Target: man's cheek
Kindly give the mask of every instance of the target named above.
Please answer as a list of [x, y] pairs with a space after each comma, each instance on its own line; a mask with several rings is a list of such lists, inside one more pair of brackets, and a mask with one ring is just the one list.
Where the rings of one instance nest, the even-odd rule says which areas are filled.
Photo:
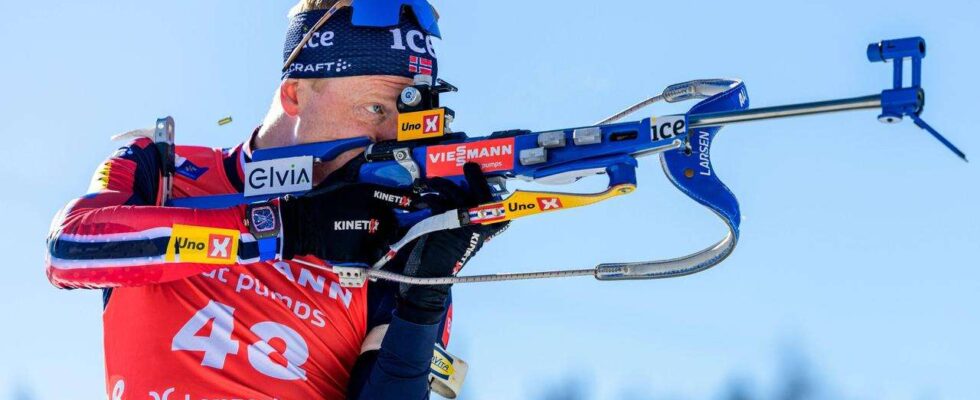
[[380, 127], [380, 132], [377, 132], [376, 136], [380, 142], [380, 140], [393, 140], [397, 138], [397, 116], [393, 116], [385, 119], [385, 123]]
[[328, 161], [327, 163], [319, 163], [314, 165], [313, 176], [313, 181], [314, 185], [318, 185], [337, 167]]
[[338, 124], [336, 118], [328, 113], [319, 113], [305, 116], [301, 120], [299, 128], [296, 130], [297, 140], [300, 143], [308, 143], [335, 140], [342, 137], [338, 132]]
[[318, 185], [320, 183], [331, 173], [339, 169], [352, 159], [358, 156], [365, 149], [353, 149], [345, 152], [336, 157], [335, 159], [315, 164], [313, 170], [313, 181], [314, 185]]

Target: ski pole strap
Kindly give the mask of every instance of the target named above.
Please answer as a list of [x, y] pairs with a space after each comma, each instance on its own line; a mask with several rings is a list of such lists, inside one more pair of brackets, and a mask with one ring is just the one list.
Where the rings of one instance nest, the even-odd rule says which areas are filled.
[[438, 231], [458, 228], [462, 227], [461, 226], [458, 210], [451, 210], [443, 213], [431, 216], [412, 226], [406, 234], [397, 242], [391, 245], [388, 252], [371, 267], [374, 269], [379, 269], [395, 257], [400, 249], [412, 241], [426, 234]]

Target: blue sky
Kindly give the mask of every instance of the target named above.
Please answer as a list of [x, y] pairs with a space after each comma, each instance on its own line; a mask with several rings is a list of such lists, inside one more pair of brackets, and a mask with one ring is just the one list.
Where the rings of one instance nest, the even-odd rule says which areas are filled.
[[[467, 395], [475, 399], [524, 398], [570, 375], [587, 377], [594, 398], [617, 399], [625, 392], [679, 398], [710, 398], [734, 376], [748, 377], [759, 388], [775, 380], [780, 351], [787, 346], [800, 349], [842, 397], [878, 399], [950, 399], [975, 397], [979, 330], [980, 264], [975, 255], [980, 247], [980, 175], [976, 163], [964, 164], [909, 122], [890, 127], [877, 122], [871, 111], [727, 127], [711, 149], [714, 168], [740, 198], [744, 217], [740, 246], [723, 265], [699, 275], [665, 281], [599, 283], [590, 278], [458, 286], [453, 350], [472, 364]], [[180, 142], [227, 147], [243, 139], [263, 116], [278, 80], [288, 1], [75, 2], [0, 2], [0, 113], [2, 210], [7, 214], [1, 247], [8, 260], [0, 305], [0, 399], [19, 386], [30, 386], [39, 399], [100, 398], [103, 388], [99, 293], [55, 290], [43, 277], [43, 243], [52, 215], [70, 199], [82, 193], [95, 166], [115, 148], [109, 135], [150, 124], [160, 115], [174, 115]], [[444, 38], [439, 49], [442, 76], [462, 89], [444, 100], [458, 114], [454, 126], [476, 136], [511, 127], [540, 130], [588, 124], [672, 83], [696, 78], [735, 77], [745, 80], [754, 106], [874, 94], [890, 84], [890, 66], [866, 62], [864, 46], [878, 39], [920, 35], [929, 43], [923, 78], [928, 100], [924, 118], [977, 160], [980, 148], [975, 125], [980, 5], [965, 1], [733, 2], [557, 1], [438, 1]], [[466, 268], [471, 273], [592, 266], [597, 263], [675, 257], [713, 242], [725, 231], [714, 217], [671, 187], [654, 159], [642, 159], [637, 193], [594, 206], [519, 221]], [[596, 190], [604, 184], [598, 177], [568, 190]], [[228, 114], [236, 121], [220, 128], [215, 122]], [[684, 110], [675, 105], [656, 109], [658, 114]]]

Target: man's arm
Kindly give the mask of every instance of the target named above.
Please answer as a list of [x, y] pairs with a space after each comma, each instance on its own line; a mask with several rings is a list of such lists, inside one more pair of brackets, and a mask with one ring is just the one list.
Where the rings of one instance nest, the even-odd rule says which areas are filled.
[[[375, 354], [363, 353], [353, 372], [348, 397], [354, 399], [427, 399], [429, 392], [429, 374], [433, 351], [450, 304], [450, 285], [417, 285], [399, 284], [393, 291], [394, 312], [389, 311], [390, 323]], [[506, 224], [476, 225], [431, 233], [419, 238], [412, 249], [404, 261], [396, 257], [395, 265], [404, 265], [404, 275], [426, 278], [455, 275], [482, 247], [484, 243], [506, 228]], [[428, 182], [429, 187], [441, 194], [437, 197], [423, 197], [436, 213], [463, 207], [470, 207], [487, 202], [493, 198], [485, 177], [477, 164], [467, 163], [464, 167], [469, 190], [464, 190], [447, 181], [436, 178]], [[369, 333], [368, 342], [372, 339]]]
[[[53, 285], [63, 288], [102, 288], [167, 282], [207, 271], [219, 264], [230, 264], [242, 262], [258, 255], [255, 243], [243, 221], [244, 206], [215, 210], [201, 210], [156, 206], [160, 179], [159, 156], [150, 139], [140, 138], [111, 155], [97, 170], [87, 194], [71, 202], [55, 217], [47, 241], [48, 252], [46, 257], [47, 275]], [[189, 234], [213, 232], [217, 247], [208, 242], [204, 243], [204, 251], [213, 251], [215, 256], [201, 263], [198, 259], [181, 261], [172, 249], [182, 232]]]
[[392, 393], [420, 393], [419, 399], [429, 391], [428, 384], [433, 347], [437, 343], [446, 349], [450, 336], [451, 297], [447, 306], [448, 312], [438, 323], [422, 326], [408, 322], [395, 314], [398, 284], [380, 280], [370, 283], [368, 291], [368, 335], [362, 346], [360, 355], [351, 371], [347, 397], [351, 399], [359, 399], [371, 376], [372, 371], [379, 362], [379, 353], [383, 345], [388, 350], [386, 358], [379, 369], [385, 372], [384, 376], [375, 376], [370, 385], [385, 387]]
[[[71, 202], [55, 219], [48, 240], [47, 270], [49, 279], [54, 285], [65, 288], [103, 288], [163, 283], [209, 271], [220, 265], [245, 264], [276, 258], [289, 259], [296, 255], [310, 255], [337, 263], [367, 263], [379, 259], [387, 250], [398, 230], [397, 220], [390, 205], [374, 196], [379, 191], [395, 196], [408, 196], [410, 192], [367, 184], [355, 184], [315, 190], [301, 196], [286, 196], [269, 200], [260, 207], [268, 207], [281, 220], [280, 229], [272, 239], [275, 251], [260, 252], [258, 242], [245, 223], [246, 205], [213, 210], [154, 206], [158, 201], [160, 174], [159, 156], [149, 139], [138, 139], [109, 158], [97, 172], [88, 194]], [[350, 220], [374, 221], [373, 229], [364, 231], [335, 228], [337, 222]]]
[[397, 310], [393, 314], [379, 349], [361, 354], [352, 377], [352, 385], [360, 384], [349, 393], [349, 399], [404, 399], [417, 400], [428, 399], [430, 388], [429, 384], [430, 366], [433, 355], [433, 349], [439, 335], [441, 324], [438, 322], [430, 324], [421, 324], [407, 321], [398, 315]]

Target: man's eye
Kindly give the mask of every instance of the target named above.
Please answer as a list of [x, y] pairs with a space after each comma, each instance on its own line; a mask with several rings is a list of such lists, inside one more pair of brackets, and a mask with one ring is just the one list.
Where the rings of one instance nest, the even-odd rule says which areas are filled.
[[381, 115], [385, 114], [385, 110], [383, 106], [378, 104], [371, 104], [371, 105], [364, 106], [366, 110], [371, 113]]

